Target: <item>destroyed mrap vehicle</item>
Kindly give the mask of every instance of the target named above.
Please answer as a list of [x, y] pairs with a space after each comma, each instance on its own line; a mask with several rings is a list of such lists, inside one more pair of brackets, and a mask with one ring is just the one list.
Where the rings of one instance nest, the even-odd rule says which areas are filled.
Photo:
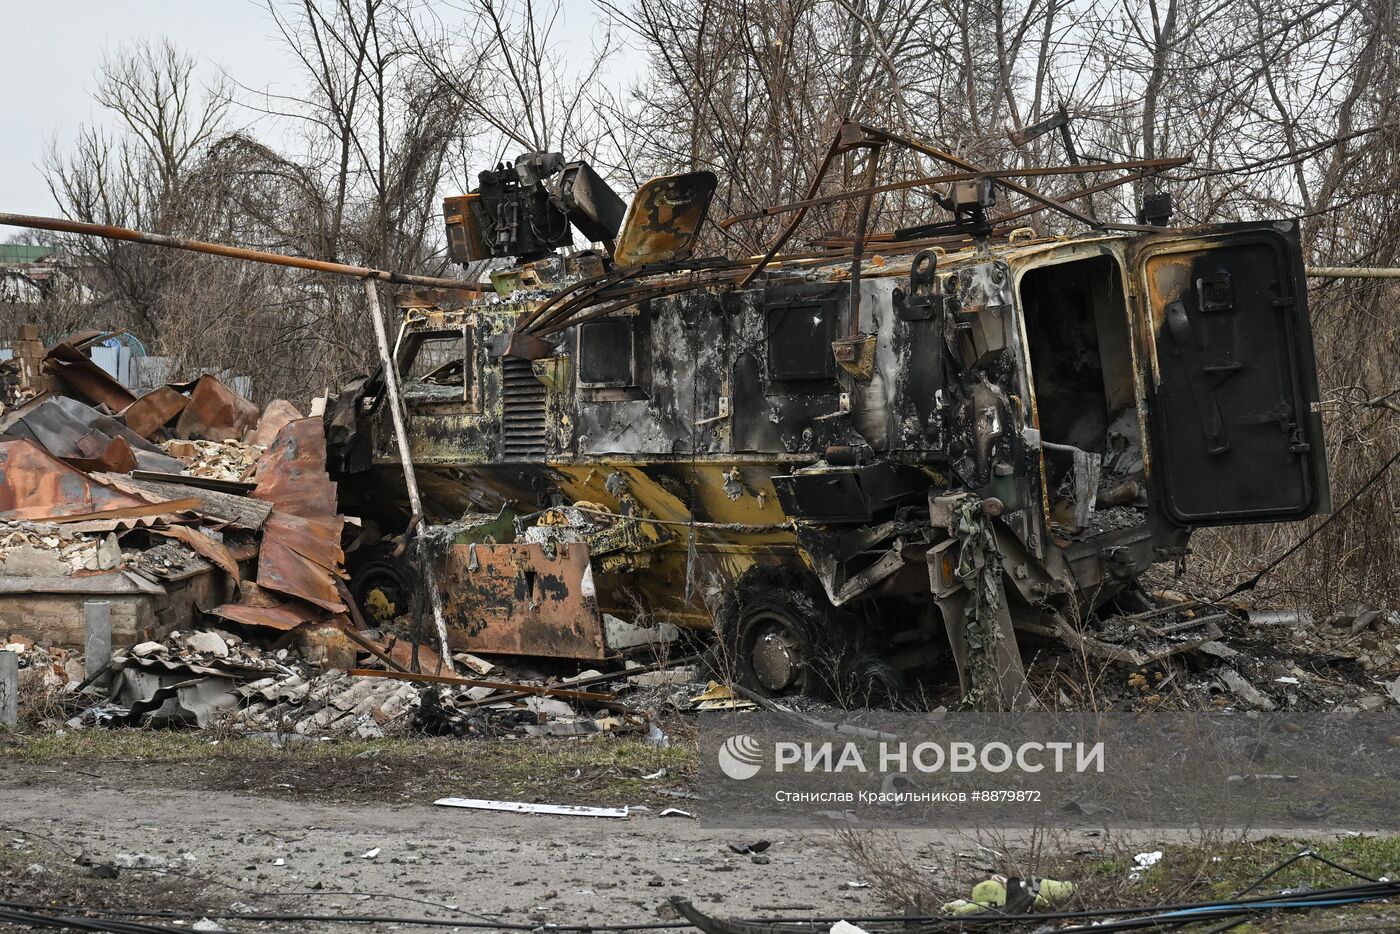
[[[847, 122], [827, 155], [865, 154], [866, 188], [820, 199], [815, 178], [808, 201], [779, 207], [794, 218], [766, 257], [695, 256], [717, 179], [706, 171], [653, 179], [626, 206], [586, 164], [538, 153], [481, 174], [479, 191], [444, 203], [453, 258], [463, 263], [497, 259], [489, 293], [411, 290], [397, 294], [404, 321], [394, 350], [411, 454], [426, 505], [420, 521], [404, 500], [383, 370], [330, 401], [326, 431], [346, 510], [384, 538], [350, 555], [354, 591], [366, 606], [403, 607], [420, 577], [396, 533], [426, 521], [454, 648], [602, 660], [637, 633], [621, 622], [716, 630], [738, 681], [769, 695], [821, 689], [896, 692], [912, 670], [955, 666], [967, 701], [1001, 709], [1027, 702], [1019, 645], [1030, 640], [1092, 644], [1096, 610], [1142, 606], [1138, 578], [1155, 562], [1184, 562], [1193, 528], [1303, 519], [1329, 507], [1313, 348], [1296, 219], [1185, 229], [1158, 226], [1102, 224], [1073, 207], [918, 142]], [[908, 146], [959, 167], [938, 191], [948, 217], [908, 231], [866, 232], [875, 163], [884, 146]], [[865, 198], [855, 236], [844, 246], [784, 255], [779, 252], [810, 203]], [[1012, 220], [1048, 207], [1090, 227], [1078, 236], [1045, 236]], [[997, 215], [998, 186], [1032, 198], [1032, 209]], [[600, 247], [562, 255], [575, 229]]]

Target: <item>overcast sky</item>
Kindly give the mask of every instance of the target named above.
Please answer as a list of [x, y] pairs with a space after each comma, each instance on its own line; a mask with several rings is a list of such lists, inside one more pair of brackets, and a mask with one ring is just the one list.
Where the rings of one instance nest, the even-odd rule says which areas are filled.
[[[287, 92], [298, 86], [275, 28], [261, 0], [10, 0], [0, 13], [7, 38], [0, 59], [0, 107], [4, 116], [0, 132], [0, 212], [54, 214], [58, 211], [45, 185], [40, 167], [47, 144], [55, 138], [62, 147], [72, 142], [81, 124], [105, 121], [89, 97], [102, 56], [130, 40], [166, 36], [199, 59], [212, 75], [221, 67], [245, 87]], [[565, 0], [566, 25], [561, 34], [584, 46], [597, 20], [591, 0]], [[0, 242], [15, 231], [0, 231]]]

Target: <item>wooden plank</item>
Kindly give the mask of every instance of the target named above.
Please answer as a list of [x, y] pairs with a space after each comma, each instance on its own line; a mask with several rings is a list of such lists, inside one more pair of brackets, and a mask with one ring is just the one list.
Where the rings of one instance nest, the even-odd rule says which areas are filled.
[[172, 474], [140, 469], [134, 469], [128, 474], [133, 479], [177, 484], [236, 495], [247, 495], [257, 486], [254, 482], [229, 480], [211, 477], [204, 477], [180, 474]]
[[197, 497], [199, 505], [194, 511], [210, 518], [225, 521], [237, 527], [252, 530], [260, 529], [272, 511], [273, 504], [246, 496], [209, 489], [198, 483], [186, 482], [198, 479], [168, 475], [163, 480], [154, 480], [136, 476], [139, 471], [129, 475], [111, 473], [95, 475], [97, 479], [120, 490], [137, 495], [168, 497], [174, 496]]

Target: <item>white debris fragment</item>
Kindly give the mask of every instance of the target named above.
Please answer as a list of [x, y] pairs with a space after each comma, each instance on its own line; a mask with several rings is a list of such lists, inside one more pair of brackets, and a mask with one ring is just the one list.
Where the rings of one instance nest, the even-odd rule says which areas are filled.
[[199, 631], [187, 634], [185, 641], [190, 650], [202, 654], [210, 654], [221, 658], [229, 656], [229, 649], [227, 643], [216, 633], [208, 631]]
[[1129, 873], [1129, 880], [1138, 881], [1141, 877], [1142, 871], [1156, 865], [1163, 857], [1163, 851], [1140, 852], [1134, 856], [1134, 868]]
[[614, 818], [628, 818], [628, 807], [595, 807], [575, 805], [561, 805], [527, 802], [517, 802], [480, 799], [456, 798], [449, 797], [436, 800], [434, 804], [439, 806], [563, 816], [580, 816]]

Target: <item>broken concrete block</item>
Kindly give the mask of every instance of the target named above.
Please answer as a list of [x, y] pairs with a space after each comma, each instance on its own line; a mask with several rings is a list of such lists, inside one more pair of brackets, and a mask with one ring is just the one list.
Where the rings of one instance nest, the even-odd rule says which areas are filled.
[[203, 654], [209, 654], [219, 657], [227, 657], [229, 652], [228, 646], [222, 638], [213, 632], [205, 631], [191, 632], [185, 638], [186, 644], [191, 651]]
[[670, 623], [660, 623], [654, 626], [641, 626], [630, 623], [608, 614], [604, 614], [603, 618], [605, 642], [609, 648], [615, 651], [642, 646], [666, 644], [674, 641], [679, 638], [680, 630]]
[[461, 652], [453, 654], [453, 659], [479, 676], [486, 677], [496, 670], [497, 666], [473, 654]]
[[96, 554], [96, 568], [102, 570], [111, 570], [120, 566], [122, 562], [122, 552], [115, 533], [111, 533], [99, 544]]
[[25, 545], [8, 552], [3, 563], [3, 574], [7, 576], [30, 577], [58, 577], [67, 576], [70, 572], [70, 565], [56, 552]]
[[1314, 619], [1311, 613], [1303, 610], [1293, 609], [1289, 610], [1253, 610], [1248, 613], [1248, 620], [1251, 625], [1258, 626], [1270, 626], [1311, 627], [1314, 623]]
[[544, 714], [551, 718], [568, 718], [576, 716], [574, 708], [566, 702], [553, 698], [542, 696], [533, 696], [525, 699], [525, 704], [527, 708], [535, 712]]
[[1225, 667], [1220, 669], [1218, 675], [1223, 685], [1238, 698], [1247, 705], [1259, 710], [1271, 711], [1275, 709], [1275, 705], [1270, 698], [1247, 681], [1239, 672], [1232, 668]]
[[657, 687], [677, 685], [684, 685], [694, 683], [699, 679], [698, 670], [693, 664], [672, 669], [648, 672], [627, 677], [627, 681], [635, 686], [644, 687]]

